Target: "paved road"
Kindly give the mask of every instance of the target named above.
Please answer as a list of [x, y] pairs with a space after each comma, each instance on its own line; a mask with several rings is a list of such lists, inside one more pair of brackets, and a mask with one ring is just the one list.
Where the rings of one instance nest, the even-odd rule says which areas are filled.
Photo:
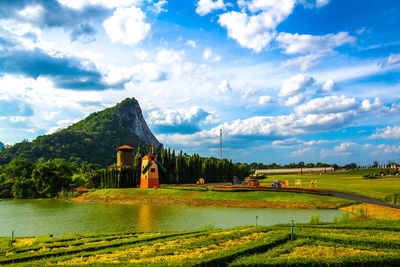
[[347, 199], [358, 201], [366, 203], [378, 205], [388, 207], [399, 209], [400, 209], [400, 206], [398, 205], [391, 204], [387, 203], [386, 202], [371, 198], [358, 195], [328, 190], [318, 190], [318, 191], [329, 194], [330, 196]]

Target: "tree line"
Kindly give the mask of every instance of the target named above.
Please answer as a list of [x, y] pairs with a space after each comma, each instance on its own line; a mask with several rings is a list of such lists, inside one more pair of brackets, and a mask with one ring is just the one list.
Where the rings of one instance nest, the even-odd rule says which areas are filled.
[[[7, 164], [0, 165], [0, 198], [7, 198], [11, 197], [20, 198], [52, 197], [70, 192], [74, 187], [83, 186], [90, 188], [112, 188], [137, 187], [140, 182], [140, 176], [141, 160], [144, 154], [139, 148], [134, 156], [134, 167], [118, 170], [114, 167], [99, 169], [97, 164], [91, 164], [81, 159], [72, 156], [69, 160], [57, 158], [47, 160], [41, 158], [35, 162], [27, 158], [17, 157]], [[329, 167], [340, 168], [339, 166], [320, 163], [315, 164], [311, 163], [307, 164], [303, 162], [280, 165], [275, 163], [267, 165], [260, 163], [235, 163], [227, 159], [218, 159], [214, 157], [201, 157], [197, 154], [187, 155], [181, 151], [177, 153], [169, 148], [160, 151], [157, 155], [159, 161], [167, 169], [166, 173], [159, 169], [160, 184], [176, 184], [195, 183], [201, 178], [205, 179], [206, 183], [214, 183], [226, 181], [231, 181], [234, 176], [241, 180], [253, 173], [255, 169], [319, 167]], [[356, 169], [357, 164], [351, 163], [351, 167]]]

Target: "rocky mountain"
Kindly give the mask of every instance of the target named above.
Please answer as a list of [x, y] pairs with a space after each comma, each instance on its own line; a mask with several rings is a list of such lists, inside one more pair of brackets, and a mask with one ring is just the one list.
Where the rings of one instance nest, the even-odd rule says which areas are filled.
[[31, 142], [25, 141], [16, 144], [4, 150], [0, 153], [0, 164], [7, 163], [16, 157], [22, 156], [35, 161], [41, 158], [47, 159], [58, 158], [63, 158], [68, 159], [79, 158], [90, 163], [94, 163], [104, 167], [115, 163], [116, 159], [116, 148], [124, 144], [136, 147], [140, 144], [149, 146], [150, 144], [158, 145], [159, 143], [148, 127], [144, 119], [140, 106], [136, 99], [132, 98], [127, 98], [115, 106], [98, 112], [93, 113], [86, 118], [64, 129], [52, 134], [40, 136]]

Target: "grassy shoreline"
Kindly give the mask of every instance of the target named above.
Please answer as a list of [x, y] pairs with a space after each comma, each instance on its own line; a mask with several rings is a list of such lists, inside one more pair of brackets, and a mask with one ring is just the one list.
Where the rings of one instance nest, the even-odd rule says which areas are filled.
[[73, 199], [74, 201], [83, 202], [90, 202], [116, 204], [144, 204], [167, 205], [192, 206], [222, 207], [245, 208], [280, 208], [303, 209], [337, 209], [341, 207], [348, 206], [356, 203], [355, 201], [340, 199], [324, 195], [306, 193], [286, 192], [264, 191], [249, 191], [235, 192], [217, 191], [197, 189], [191, 190], [186, 188], [182, 189], [170, 188], [153, 189], [123, 188], [125, 189], [100, 189], [92, 191], [82, 196]]

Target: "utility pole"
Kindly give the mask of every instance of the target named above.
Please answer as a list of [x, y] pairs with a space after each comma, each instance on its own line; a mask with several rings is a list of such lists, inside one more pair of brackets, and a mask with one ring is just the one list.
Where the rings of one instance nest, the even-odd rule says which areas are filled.
[[220, 129], [220, 155], [222, 161], [222, 129]]

